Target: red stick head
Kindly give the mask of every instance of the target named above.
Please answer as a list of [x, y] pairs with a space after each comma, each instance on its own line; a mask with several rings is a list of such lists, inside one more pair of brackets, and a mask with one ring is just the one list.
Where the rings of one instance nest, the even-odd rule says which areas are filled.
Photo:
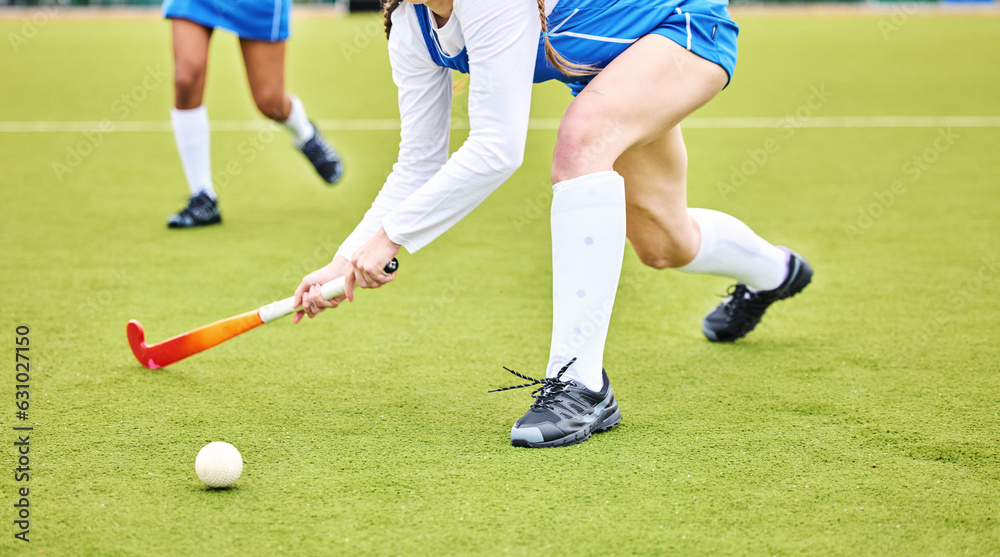
[[138, 321], [133, 320], [128, 323], [127, 330], [129, 343], [133, 353], [142, 366], [152, 369], [159, 369], [203, 351], [242, 333], [263, 324], [257, 310], [249, 312], [221, 320], [152, 345], [146, 344], [143, 328]]
[[130, 347], [134, 355], [140, 364], [150, 369], [158, 369], [160, 366], [155, 363], [148, 353], [147, 349], [148, 347], [145, 341], [144, 331], [141, 324], [136, 320], [129, 320], [127, 327], [127, 335]]

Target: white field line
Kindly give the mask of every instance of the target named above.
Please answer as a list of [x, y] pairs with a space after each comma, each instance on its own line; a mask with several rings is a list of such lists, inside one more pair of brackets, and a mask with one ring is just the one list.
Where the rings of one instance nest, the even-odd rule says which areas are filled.
[[[845, 116], [800, 118], [782, 117], [694, 117], [686, 119], [682, 125], [685, 129], [767, 129], [791, 127], [802, 128], [879, 128], [1000, 127], [1000, 116]], [[105, 121], [0, 121], [0, 133], [56, 133], [100, 131], [105, 132], [171, 132], [170, 121]], [[316, 123], [321, 129], [331, 131], [390, 131], [399, 129], [399, 121], [391, 119], [352, 119], [348, 120], [320, 120]], [[261, 120], [212, 120], [211, 125], [212, 131], [258, 131], [275, 127], [270, 121]], [[535, 130], [554, 130], [558, 128], [559, 118], [537, 118], [529, 120], [529, 128]]]

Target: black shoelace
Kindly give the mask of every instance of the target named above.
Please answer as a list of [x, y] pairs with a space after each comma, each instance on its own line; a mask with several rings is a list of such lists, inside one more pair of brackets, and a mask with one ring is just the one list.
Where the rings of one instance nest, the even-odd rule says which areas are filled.
[[487, 392], [497, 392], [533, 386], [534, 385], [542, 385], [530, 394], [536, 399], [531, 407], [546, 408], [552, 408], [552, 404], [558, 401], [557, 395], [566, 389], [568, 382], [562, 381], [561, 377], [576, 360], [574, 357], [564, 366], [560, 370], [555, 377], [547, 377], [541, 380], [524, 375], [505, 366], [502, 368], [521, 378], [532, 382], [519, 385], [490, 390]]
[[728, 290], [727, 295], [730, 296], [730, 300], [725, 306], [725, 310], [727, 314], [731, 315], [740, 310], [765, 308], [769, 305], [770, 301], [762, 299], [757, 293], [751, 292], [745, 284], [741, 283], [737, 283]]

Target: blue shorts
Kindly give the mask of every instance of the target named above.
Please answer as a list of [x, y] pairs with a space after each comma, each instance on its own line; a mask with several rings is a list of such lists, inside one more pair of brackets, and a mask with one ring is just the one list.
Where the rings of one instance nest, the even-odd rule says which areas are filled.
[[[562, 56], [573, 62], [603, 68], [638, 39], [648, 34], [658, 34], [664, 36], [697, 55], [722, 67], [731, 80], [737, 57], [736, 38], [740, 30], [729, 14], [726, 0], [682, 0], [652, 3], [647, 0], [560, 0], [548, 18], [550, 42]], [[576, 96], [591, 79], [563, 75], [545, 58], [543, 38], [540, 38], [534, 81], [539, 82], [555, 79], [567, 83]]]
[[227, 30], [242, 38], [270, 42], [278, 42], [287, 40], [290, 34], [289, 24], [290, 20], [291, 0], [164, 0], [163, 13], [166, 18], [186, 19], [207, 27]]

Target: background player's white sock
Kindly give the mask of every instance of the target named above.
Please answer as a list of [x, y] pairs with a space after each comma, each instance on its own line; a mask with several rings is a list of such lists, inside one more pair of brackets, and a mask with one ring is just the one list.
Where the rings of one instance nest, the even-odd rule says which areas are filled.
[[295, 144], [300, 147], [310, 140], [314, 135], [314, 128], [310, 123], [303, 104], [298, 97], [291, 95], [291, 107], [289, 116], [283, 124], [289, 131], [292, 135]]
[[734, 278], [756, 290], [771, 290], [781, 285], [787, 275], [789, 253], [769, 243], [755, 233], [743, 222], [728, 214], [708, 209], [692, 208], [687, 211], [698, 223], [701, 233], [701, 248], [693, 261], [677, 270], [692, 273], [710, 273]]
[[206, 107], [203, 105], [193, 109], [171, 109], [171, 118], [176, 144], [183, 168], [192, 196], [204, 191], [214, 199], [216, 195], [212, 186], [210, 159], [210, 136], [209, 123]]
[[603, 171], [564, 181], [553, 186], [554, 194], [551, 210], [553, 275], [553, 320], [552, 341], [546, 375], [552, 378], [574, 356], [577, 360], [562, 377], [577, 380], [593, 391], [601, 391], [603, 356], [609, 322], [621, 271], [626, 234], [624, 179], [615, 171]]

